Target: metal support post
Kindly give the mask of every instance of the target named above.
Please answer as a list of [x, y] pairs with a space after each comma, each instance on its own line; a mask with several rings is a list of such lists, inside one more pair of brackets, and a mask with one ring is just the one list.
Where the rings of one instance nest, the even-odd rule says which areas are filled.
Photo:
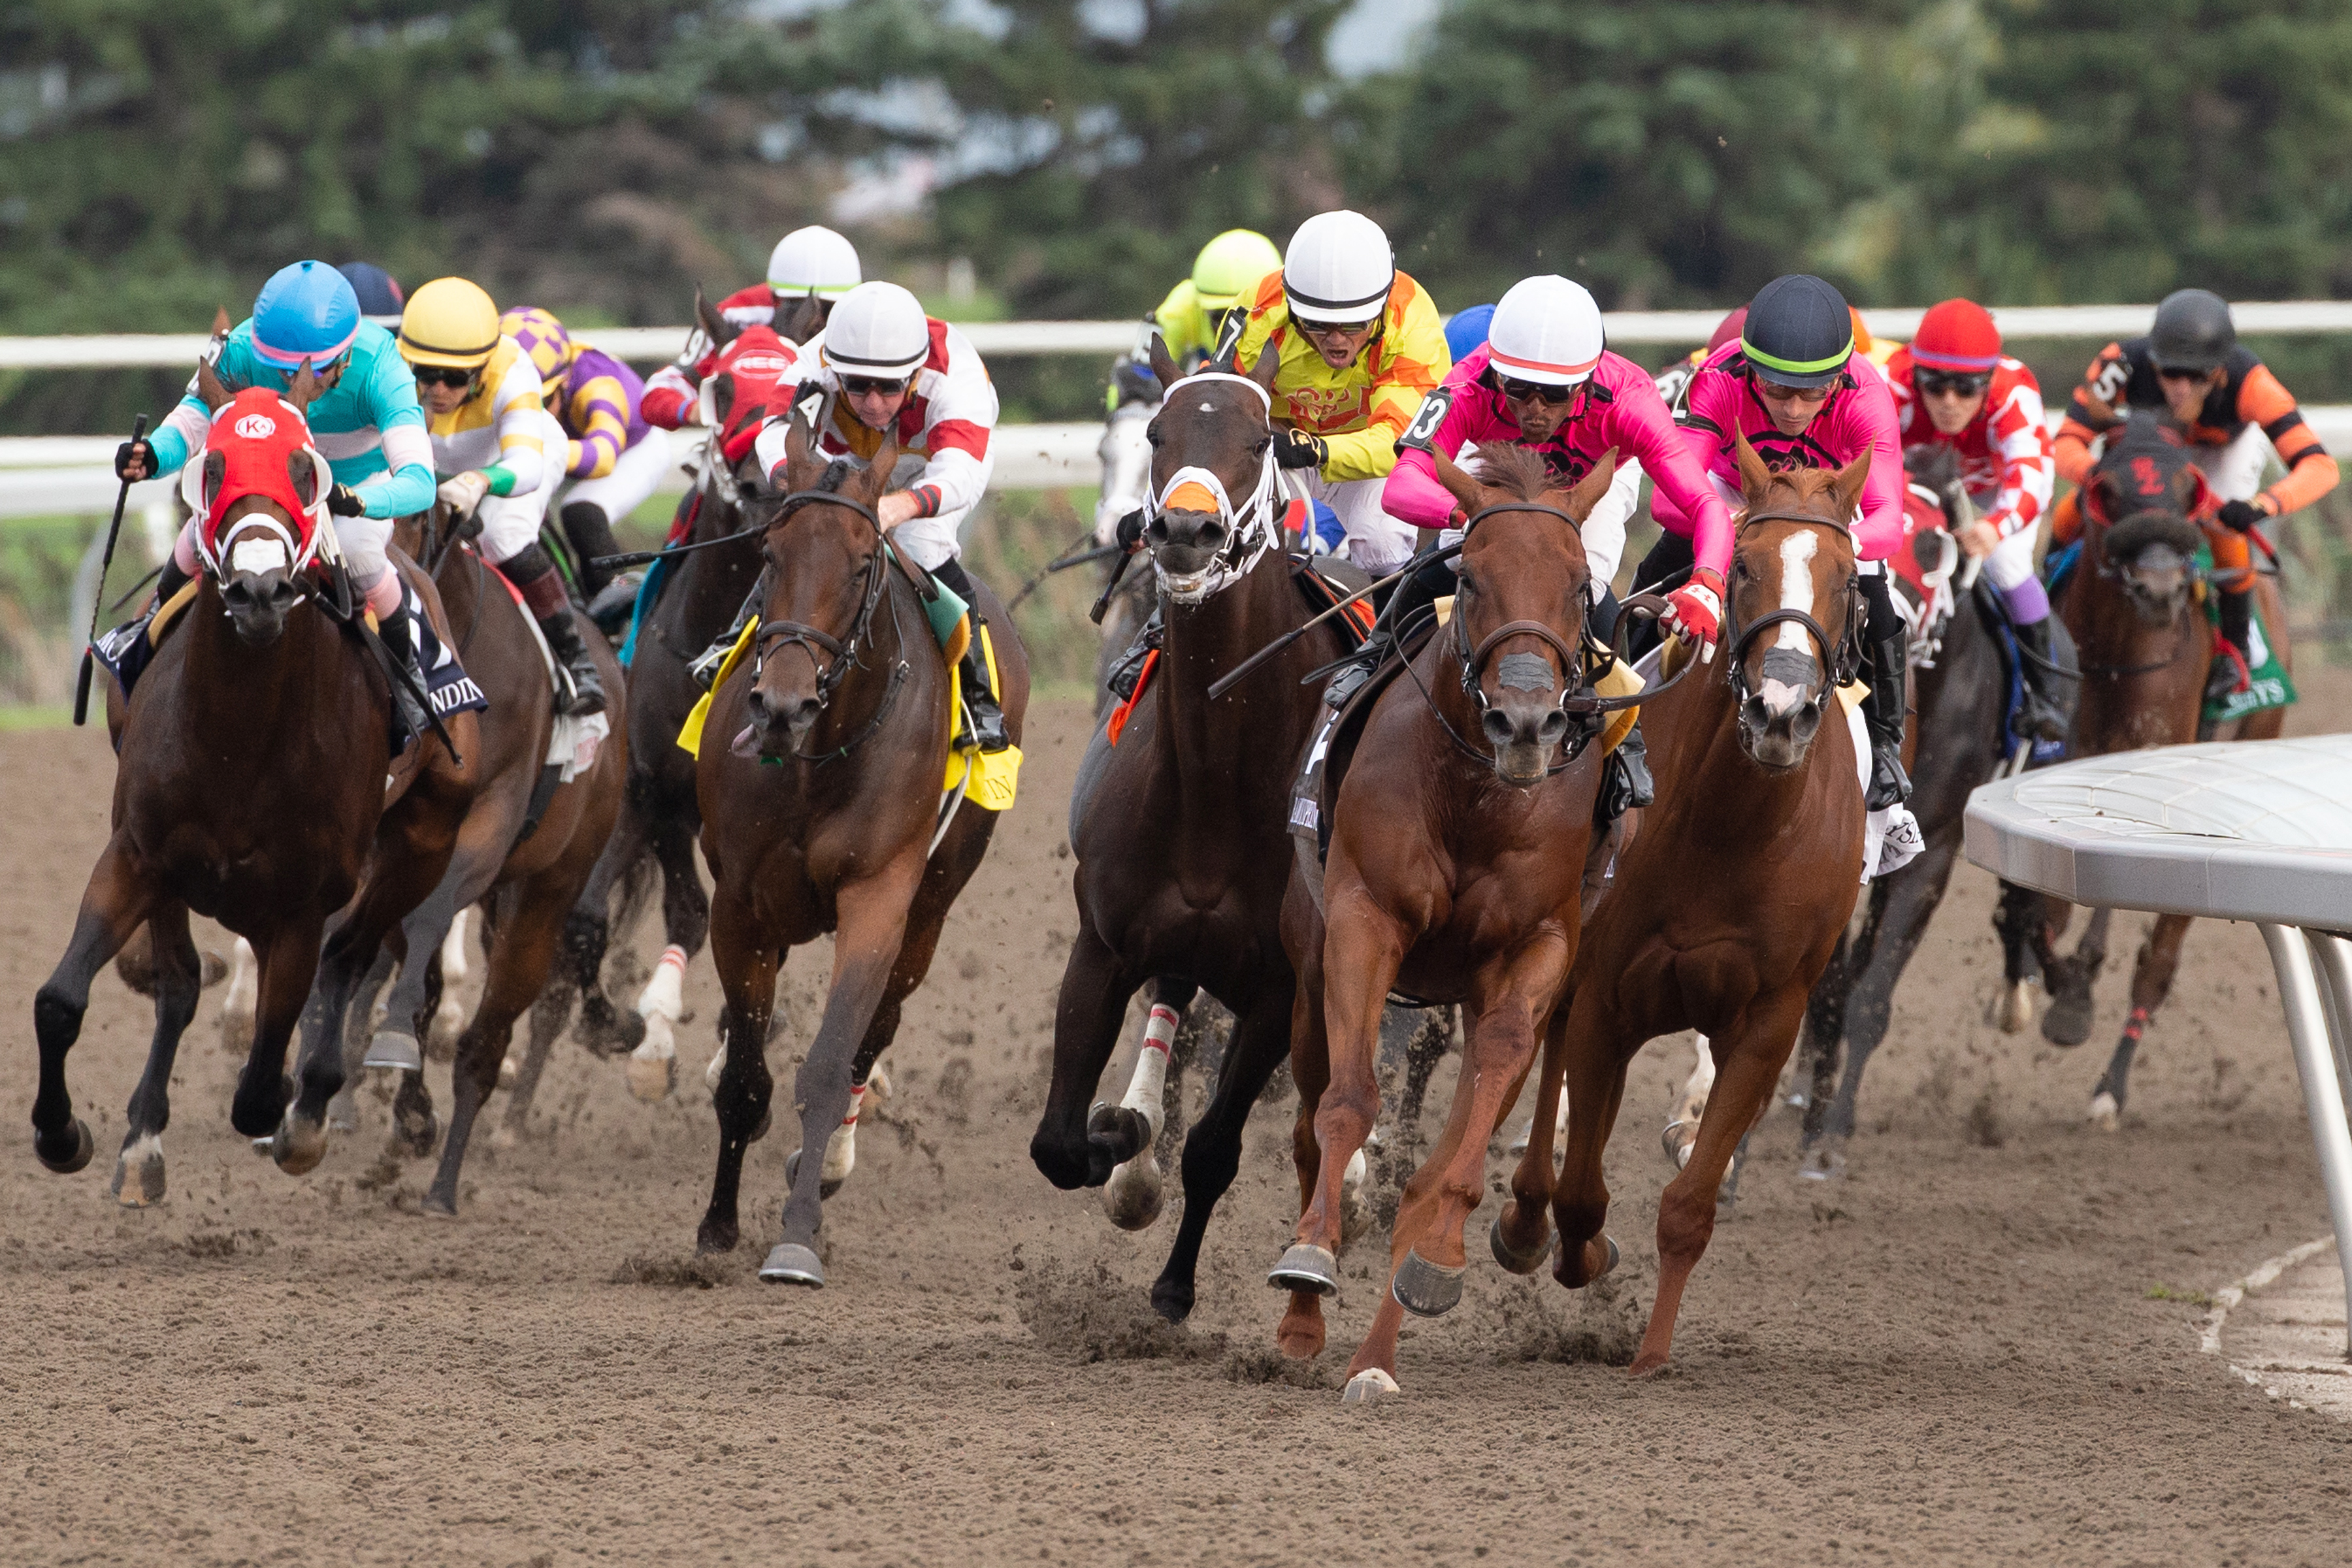
[[[2309, 939], [2298, 929], [2268, 922], [2258, 924], [2272, 955], [2321, 1170], [2348, 1300], [2352, 1300], [2352, 1126], [2348, 1126], [2337, 1058], [2338, 1043], [2330, 1039], [2326, 1012], [2315, 983], [2313, 948], [2325, 945], [2322, 967], [2327, 970], [2332, 991], [2337, 984], [2338, 939], [2321, 937]], [[2337, 1004], [2352, 1003], [2352, 996], [2337, 989]], [[2352, 1360], [2352, 1336], [2347, 1336], [2347, 1360]], [[2341, 978], [2352, 983], [2352, 973]]]

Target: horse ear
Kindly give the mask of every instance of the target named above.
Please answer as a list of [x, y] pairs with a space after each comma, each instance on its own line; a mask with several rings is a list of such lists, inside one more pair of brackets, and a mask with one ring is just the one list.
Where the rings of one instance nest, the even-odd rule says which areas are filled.
[[1438, 480], [1466, 511], [1476, 511], [1484, 503], [1485, 490], [1479, 482], [1440, 452], [1432, 451]]
[[716, 426], [722, 428], [727, 425], [734, 402], [735, 386], [731, 376], [721, 375], [715, 378], [712, 386], [712, 405]]
[[234, 399], [235, 392], [221, 376], [210, 360], [200, 360], [196, 374], [195, 384], [198, 395], [211, 412], [216, 413]]
[[1614, 479], [1618, 448], [1612, 446], [1599, 459], [1591, 471], [1569, 492], [1567, 510], [1581, 524], [1606, 495]]
[[203, 499], [206, 511], [209, 512], [225, 479], [226, 465], [226, 454], [218, 449], [207, 450], [203, 466]]
[[1271, 397], [1279, 370], [1279, 355], [1270, 342], [1261, 352], [1256, 363], [1248, 374]]
[[1150, 347], [1150, 364], [1163, 391], [1181, 378], [1181, 369], [1168, 352], [1162, 335], [1155, 331], [1151, 336]]
[[284, 395], [285, 400], [299, 412], [306, 412], [309, 405], [318, 396], [320, 390], [320, 379], [309, 358], [304, 358]]
[[1839, 508], [1838, 516], [1842, 519], [1852, 515], [1857, 505], [1868, 478], [1872, 457], [1870, 449], [1865, 447], [1855, 459], [1838, 471], [1831, 486], [1832, 492], [1836, 497]]
[[869, 505], [878, 500], [882, 495], [887, 492], [899, 453], [899, 444], [895, 421], [891, 427], [884, 433], [882, 444], [869, 463], [866, 488], [870, 492], [866, 499]]
[[289, 477], [297, 497], [305, 510], [315, 504], [319, 489], [319, 479], [310, 453], [306, 450], [298, 449], [289, 453], [287, 458]]
[[217, 306], [210, 334], [215, 339], [225, 338], [233, 329], [232, 320], [225, 305]]
[[813, 294], [803, 295], [793, 302], [789, 313], [782, 316], [775, 322], [774, 329], [780, 337], [795, 345], [803, 344], [824, 328], [826, 311], [823, 302]]
[[698, 285], [695, 300], [696, 317], [715, 349], [722, 349], [732, 341], [740, 330], [730, 322], [709, 304], [701, 288]]
[[1742, 433], [1735, 433], [1735, 452], [1744, 497], [1750, 506], [1759, 501], [1771, 479], [1770, 470]]

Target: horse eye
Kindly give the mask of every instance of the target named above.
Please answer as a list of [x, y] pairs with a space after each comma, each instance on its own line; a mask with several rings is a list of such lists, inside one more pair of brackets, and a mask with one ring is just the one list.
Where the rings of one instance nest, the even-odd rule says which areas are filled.
[[1155, 448], [1162, 445], [1163, 436], [1158, 424], [1155, 422], [1146, 427], [1147, 442]]
[[1269, 434], [1257, 441], [1251, 449], [1251, 456], [1255, 457], [1262, 456], [1272, 444], [1272, 436]]

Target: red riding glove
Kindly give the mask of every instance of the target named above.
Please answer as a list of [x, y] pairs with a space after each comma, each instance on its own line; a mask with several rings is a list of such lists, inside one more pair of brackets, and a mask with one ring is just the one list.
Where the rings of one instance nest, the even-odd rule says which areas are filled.
[[1667, 626], [1703, 649], [1717, 641], [1722, 614], [1723, 578], [1711, 568], [1696, 568], [1688, 581], [1667, 596], [1667, 610], [1661, 619]]

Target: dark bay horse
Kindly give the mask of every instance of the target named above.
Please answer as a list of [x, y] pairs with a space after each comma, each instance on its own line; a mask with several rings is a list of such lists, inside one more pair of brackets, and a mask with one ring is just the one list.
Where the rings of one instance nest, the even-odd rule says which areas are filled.
[[[108, 716], [120, 755], [110, 838], [92, 873], [65, 954], [35, 999], [41, 1082], [33, 1110], [37, 1154], [54, 1172], [79, 1171], [93, 1153], [89, 1130], [74, 1113], [64, 1074], [95, 974], [144, 921], [152, 940], [157, 1022], [145, 1070], [131, 1099], [113, 1190], [124, 1206], [144, 1206], [163, 1197], [170, 1079], [178, 1043], [195, 1009], [200, 970], [188, 923], [192, 909], [248, 940], [258, 956], [258, 1009], [230, 1116], [237, 1131], [262, 1141], [289, 1174], [310, 1171], [325, 1153], [325, 1106], [342, 1082], [341, 1055], [322, 1015], [306, 1031], [295, 1083], [284, 1071], [288, 1044], [320, 975], [347, 991], [394, 922], [431, 890], [448, 858], [473, 783], [464, 762], [478, 742], [473, 714], [458, 713], [446, 725], [459, 756], [428, 733], [394, 759], [388, 751], [393, 697], [386, 670], [325, 605], [344, 590], [303, 569], [288, 542], [312, 537], [288, 508], [263, 493], [230, 500], [212, 534], [220, 548], [200, 574], [184, 624], [163, 638], [127, 700], [110, 688]], [[319, 384], [306, 366], [285, 394], [232, 393], [205, 363], [197, 371], [201, 395], [218, 413], [236, 398], [248, 405], [235, 425], [299, 418]], [[333, 478], [308, 449], [285, 459], [295, 496], [308, 508]], [[430, 580], [395, 552], [392, 558], [446, 637], [448, 632]], [[207, 484], [219, 485], [220, 453], [203, 454]]]
[[[887, 540], [873, 509], [889, 483], [898, 444], [889, 437], [866, 469], [814, 458], [806, 419], [796, 410], [788, 432], [785, 495], [752, 502], [768, 575], [753, 659], [716, 689], [696, 763], [704, 852], [717, 882], [710, 937], [725, 999], [719, 1031], [725, 1054], [715, 1101], [721, 1137], [716, 1176], [698, 1240], [702, 1251], [730, 1251], [739, 1241], [739, 1186], [744, 1151], [768, 1126], [772, 1081], [764, 1058], [778, 969], [790, 947], [834, 932], [834, 969], [826, 1006], [793, 1090], [806, 1160], [794, 1156], [781, 1237], [760, 1270], [762, 1279], [820, 1287], [825, 1279], [817, 1251], [825, 1150], [898, 1026], [902, 1001], [925, 976], [950, 907], [979, 865], [992, 837], [997, 813], [966, 803], [942, 824], [942, 792], [958, 681], [927, 624], [917, 584], [927, 577]], [[1018, 744], [1028, 699], [1028, 663], [1008, 615], [983, 584], [973, 614], [990, 627], [1007, 729]]]
[[[1868, 454], [1843, 469], [1769, 472], [1743, 437], [1737, 443], [1745, 501], [1727, 593], [1725, 642], [1685, 680], [1642, 706], [1657, 794], [1612, 887], [1594, 911], [1547, 1043], [1531, 1139], [1490, 1237], [1498, 1261], [1528, 1274], [1547, 1257], [1547, 1201], [1559, 1227], [1553, 1274], [1567, 1288], [1582, 1288], [1615, 1266], [1619, 1248], [1602, 1231], [1609, 1200], [1601, 1158], [1622, 1100], [1628, 1064], [1648, 1039], [1690, 1028], [1706, 1035], [1718, 1070], [1688, 1163], [1665, 1189], [1659, 1210], [1659, 1292], [1633, 1372], [1642, 1376], [1665, 1365], [1683, 1290], [1714, 1229], [1719, 1187], [1736, 1148], [1764, 1110], [1794, 1044], [1809, 996], [1850, 917], [1860, 889], [1865, 817], [1855, 746], [1835, 690], [1854, 670], [1863, 610], [1848, 524], [1868, 472]], [[1555, 1108], [1567, 1093], [1570, 1125], [1556, 1189], [1552, 1167]]]
[[[1163, 1318], [1181, 1322], [1193, 1308], [1198, 1252], [1213, 1208], [1236, 1174], [1246, 1116], [1289, 1048], [1295, 979], [1280, 937], [1281, 906], [1293, 863], [1286, 823], [1293, 765], [1321, 712], [1320, 685], [1301, 682], [1349, 647], [1336, 620], [1308, 633], [1218, 700], [1208, 697], [1212, 683], [1311, 616], [1283, 541], [1271, 460], [1270, 387], [1277, 356], [1265, 354], [1249, 377], [1218, 365], [1185, 379], [1155, 337], [1153, 367], [1171, 392], [1150, 428], [1151, 513], [1144, 536], [1155, 575], [1165, 586], [1165, 639], [1157, 666], [1116, 743], [1098, 727], [1070, 808], [1078, 927], [1059, 992], [1051, 1087], [1029, 1151], [1039, 1170], [1059, 1188], [1102, 1184], [1151, 1150], [1161, 1104], [1154, 1085], [1111, 1107], [1092, 1103], [1134, 994], [1156, 980], [1155, 1034], [1141, 1050], [1164, 1049], [1193, 987], [1205, 989], [1235, 1016], [1208, 1107], [1183, 1143], [1183, 1220], [1150, 1300]], [[1159, 1207], [1155, 1179], [1147, 1201], [1122, 1224], [1147, 1225]]]
[[1391, 1284], [1349, 1369], [1349, 1402], [1391, 1393], [1403, 1310], [1436, 1316], [1458, 1301], [1466, 1260], [1461, 1232], [1486, 1191], [1486, 1144], [1515, 1100], [1578, 950], [1582, 896], [1601, 758], [1583, 637], [1589, 570], [1577, 527], [1606, 492], [1615, 469], [1613, 449], [1571, 490], [1558, 490], [1540, 456], [1506, 446], [1478, 455], [1484, 484], [1439, 457], [1437, 475], [1470, 514], [1451, 620], [1376, 698], [1337, 792], [1319, 911], [1303, 874], [1292, 881], [1282, 930], [1300, 977], [1292, 1023], [1293, 1070], [1302, 1098], [1293, 1142], [1303, 1204], [1296, 1238], [1269, 1278], [1292, 1297], [1276, 1335], [1284, 1354], [1311, 1358], [1324, 1346], [1321, 1296], [1336, 1292], [1344, 1173], [1380, 1111], [1376, 1059], [1383, 1005], [1392, 990], [1463, 1007], [1464, 1059], [1444, 1133], [1407, 1184], [1392, 1231]]
[[605, 685], [607, 733], [589, 766], [566, 783], [547, 758], [557, 723], [596, 725], [596, 721], [559, 721], [553, 710], [553, 681], [530, 615], [497, 572], [455, 537], [446, 506], [404, 521], [395, 542], [430, 561], [462, 661], [491, 702], [480, 717], [476, 792], [443, 881], [400, 925], [399, 948], [424, 962], [404, 963], [367, 1057], [399, 1071], [394, 1125], [416, 1154], [430, 1152], [434, 1129], [418, 1044], [439, 1001], [434, 976], [444, 940], [457, 912], [483, 900], [491, 935], [484, 992], [473, 1017], [458, 1036], [453, 1075], [455, 1102], [443, 1157], [423, 1205], [430, 1213], [455, 1214], [459, 1173], [476, 1118], [497, 1079], [515, 1020], [532, 1005], [549, 976], [566, 921], [617, 818], [628, 760], [626, 698], [617, 665], [602, 636], [583, 636]]
[[[686, 543], [738, 541], [679, 554], [636, 627], [629, 675], [628, 769], [619, 823], [616, 823], [564, 934], [568, 976], [580, 989], [579, 1037], [599, 1055], [627, 1050], [630, 1089], [640, 1100], [664, 1100], [676, 1084], [675, 1026], [683, 1019], [682, 979], [685, 966], [702, 947], [709, 927], [709, 903], [695, 863], [694, 845], [700, 824], [694, 760], [675, 742], [701, 692], [688, 668], [744, 605], [761, 568], [757, 531], [746, 532], [743, 495], [761, 482], [759, 461], [745, 443], [730, 443], [738, 432], [754, 432], [768, 414], [781, 412], [780, 365], [823, 321], [822, 307], [813, 298], [793, 304], [766, 342], [767, 329], [739, 329], [713, 311], [698, 292], [697, 318], [722, 358], [709, 384], [713, 437], [697, 488], [681, 505], [695, 509]], [[624, 1014], [604, 995], [601, 973], [611, 930], [612, 893], [649, 853], [658, 862], [666, 949], [635, 1009]], [[740, 352], [724, 353], [747, 331], [763, 341]], [[724, 447], [745, 445], [736, 460], [728, 460]]]
[[[2198, 741], [2212, 646], [2193, 565], [2202, 532], [2193, 519], [2210, 496], [2186, 449], [2143, 412], [2111, 441], [2082, 493], [2082, 552], [2053, 605], [2080, 648], [2084, 679], [2071, 755], [2084, 757]], [[2072, 955], [2054, 951], [2072, 910], [2064, 901], [2006, 886], [1996, 924], [2003, 939], [2008, 985], [2003, 1026], [2019, 1030], [2031, 1016], [2031, 976], [2038, 969], [2053, 999], [2041, 1027], [2046, 1040], [2068, 1047], [2084, 1042], [2093, 1022], [2093, 984], [2105, 960], [2112, 910], [2095, 909]], [[2166, 914], [2156, 918], [2135, 963], [2127, 1022], [2090, 1100], [2090, 1120], [2112, 1130], [2126, 1100], [2129, 1071], [2144, 1032], [2169, 992], [2189, 919]], [[2261, 608], [2283, 663], [2289, 661], [2283, 605], [2272, 583], [2256, 578]], [[2284, 729], [2284, 710], [2275, 708], [2239, 721], [2235, 739], [2274, 739]]]

